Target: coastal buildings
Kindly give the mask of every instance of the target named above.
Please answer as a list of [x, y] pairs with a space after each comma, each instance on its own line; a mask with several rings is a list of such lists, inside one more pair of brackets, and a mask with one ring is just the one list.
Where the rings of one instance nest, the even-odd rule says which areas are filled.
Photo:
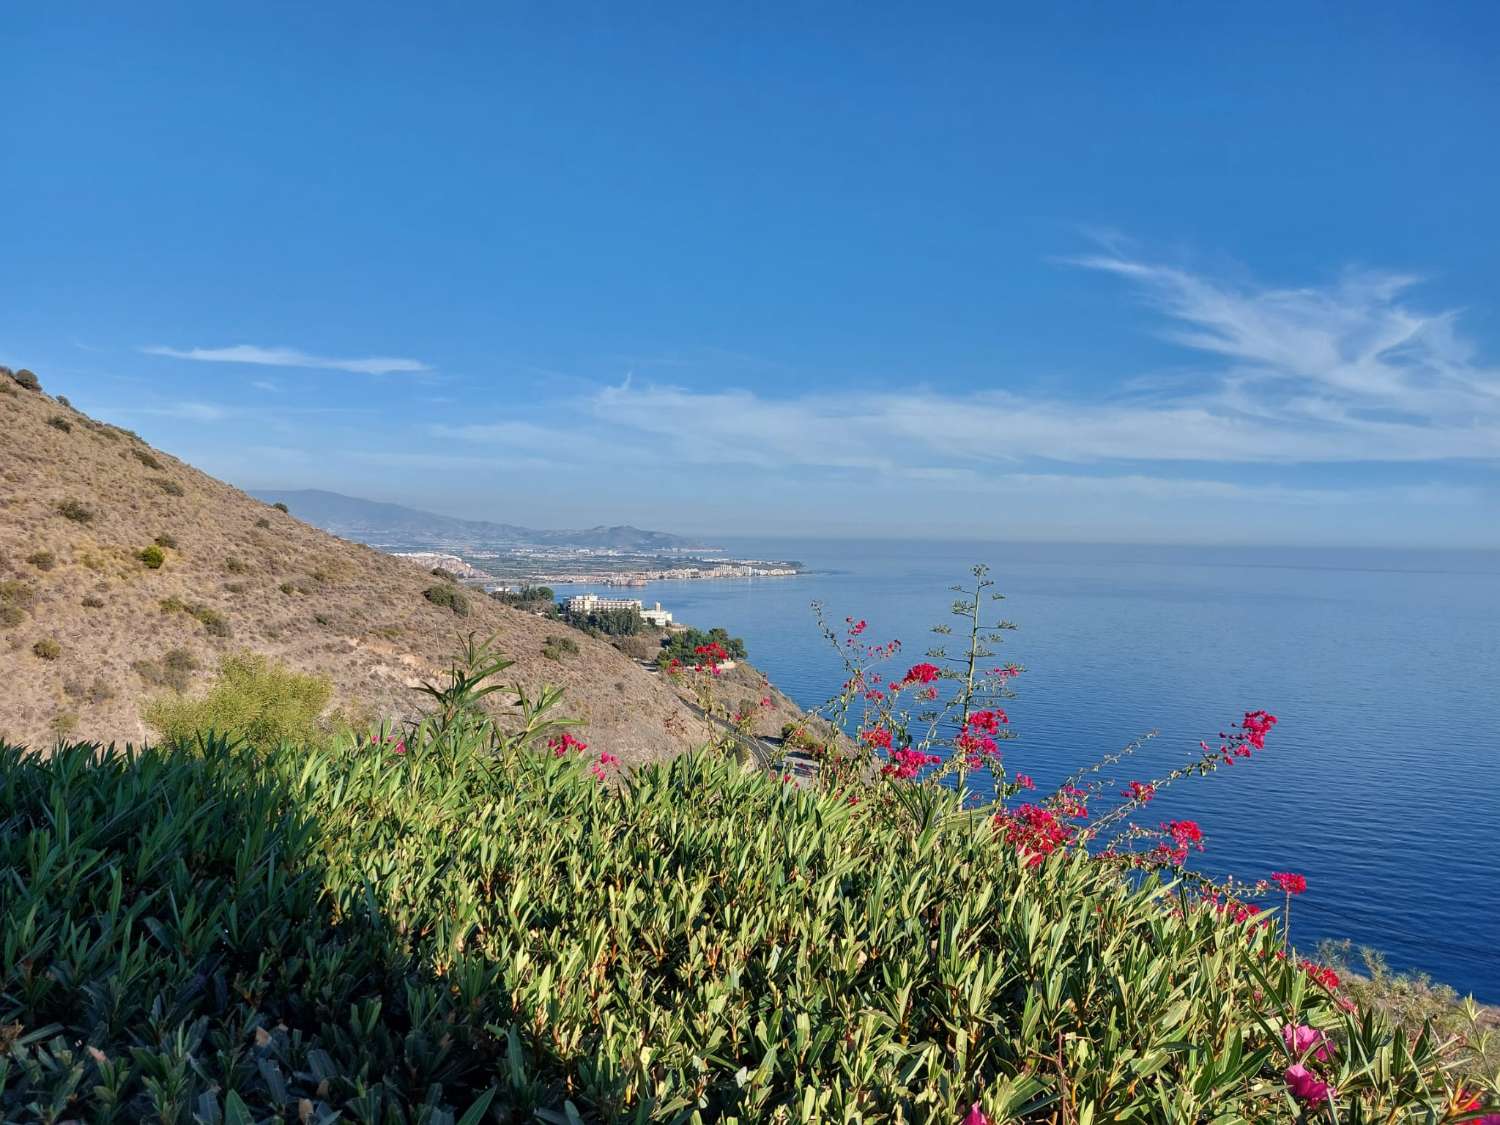
[[659, 601], [650, 608], [644, 607], [641, 600], [609, 597], [588, 593], [569, 597], [564, 604], [568, 612], [582, 614], [623, 609], [636, 611], [647, 622], [659, 628], [668, 628], [672, 622], [672, 613], [663, 609]]

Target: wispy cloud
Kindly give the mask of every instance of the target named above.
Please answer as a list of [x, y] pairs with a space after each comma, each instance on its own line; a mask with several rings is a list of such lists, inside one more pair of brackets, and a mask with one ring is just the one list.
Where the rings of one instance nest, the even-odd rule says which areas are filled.
[[323, 357], [287, 347], [270, 347], [242, 344], [226, 347], [181, 349], [164, 346], [144, 346], [141, 351], [148, 354], [195, 361], [244, 364], [264, 366], [336, 370], [364, 374], [419, 373], [431, 371], [433, 367], [421, 361], [407, 358], [378, 356], [350, 358]]
[[921, 390], [848, 394], [807, 393], [773, 397], [746, 389], [699, 390], [631, 381], [598, 391], [587, 405], [597, 417], [649, 434], [680, 439], [674, 454], [762, 466], [789, 465], [898, 470], [997, 465], [1035, 458], [1068, 463], [1167, 462], [1292, 464], [1500, 459], [1500, 370], [1477, 363], [1452, 311], [1422, 313], [1404, 299], [1416, 279], [1398, 274], [1352, 273], [1325, 288], [1254, 288], [1119, 257], [1094, 256], [1073, 263], [1127, 279], [1162, 317], [1162, 334], [1201, 357], [1201, 368], [1188, 380], [1135, 373], [1091, 398], [1032, 396], [982, 387], [968, 393]]

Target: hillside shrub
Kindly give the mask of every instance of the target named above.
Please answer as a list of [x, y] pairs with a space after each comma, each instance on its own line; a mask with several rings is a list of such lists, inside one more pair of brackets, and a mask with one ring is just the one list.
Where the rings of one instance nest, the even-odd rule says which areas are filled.
[[425, 599], [437, 606], [449, 609], [456, 615], [461, 617], [469, 615], [468, 601], [462, 592], [454, 585], [445, 583], [427, 588], [423, 595]]
[[297, 673], [260, 655], [246, 653], [224, 658], [215, 679], [202, 696], [190, 698], [177, 693], [151, 701], [143, 711], [143, 719], [169, 743], [190, 745], [201, 733], [214, 732], [266, 749], [283, 741], [314, 743], [323, 740], [318, 721], [331, 696], [331, 683], [325, 678]]
[[44, 638], [35, 642], [32, 648], [33, 654], [42, 660], [51, 661], [57, 660], [61, 654], [61, 645], [53, 638]]
[[163, 533], [155, 537], [154, 542], [158, 547], [170, 549], [176, 549], [178, 545], [176, 537], [168, 533]]
[[255, 522], [255, 527], [263, 529], [267, 529], [271, 527], [271, 524], [268, 518], [262, 516], [257, 518]]
[[576, 655], [579, 651], [579, 646], [573, 639], [565, 636], [548, 635], [544, 640], [541, 653], [545, 658], [555, 661], [560, 661], [566, 656]]
[[141, 563], [149, 569], [160, 569], [165, 561], [165, 552], [154, 543], [137, 552], [136, 557]]
[[186, 602], [173, 595], [161, 600], [160, 607], [163, 613], [183, 612], [200, 622], [211, 636], [228, 637], [232, 634], [229, 622], [221, 613], [205, 605]]
[[153, 478], [154, 482], [161, 490], [164, 494], [174, 497], [180, 497], [186, 494], [182, 486], [175, 481], [167, 478]]
[[226, 572], [233, 574], [242, 574], [248, 572], [249, 568], [248, 564], [241, 559], [235, 556], [227, 556], [224, 561], [224, 568]]
[[75, 499], [65, 499], [57, 504], [56, 511], [64, 517], [75, 522], [87, 524], [95, 518], [94, 511]]
[[284, 513], [289, 513], [289, 507], [283, 502], [276, 502], [271, 505], [274, 509]]
[[104, 600], [98, 596], [90, 594], [83, 597], [81, 601], [81, 605], [86, 608], [102, 608], [106, 604]]
[[41, 391], [41, 386], [36, 374], [25, 368], [14, 371], [12, 375], [14, 382], [24, 389], [36, 392]]
[[19, 580], [0, 580], [0, 627], [13, 628], [22, 623], [35, 602], [36, 594], [35, 589], [27, 583]]
[[71, 401], [66, 395], [57, 395], [56, 398], [57, 403], [63, 407], [71, 409]]
[[164, 465], [148, 450], [134, 445], [129, 452], [139, 462], [148, 469], [159, 471], [164, 470]]
[[29, 555], [26, 561], [38, 570], [44, 572], [54, 570], [56, 563], [56, 555], [49, 550], [39, 550]]
[[52, 415], [47, 422], [48, 425], [65, 433], [70, 433], [72, 430], [72, 423], [65, 417], [61, 415]]
[[437, 577], [446, 582], [456, 584], [458, 581], [458, 575], [449, 570], [439, 566], [431, 569], [429, 573], [433, 576]]
[[184, 648], [173, 648], [157, 658], [137, 661], [131, 666], [147, 684], [156, 687], [168, 687], [177, 692], [185, 692], [192, 675], [200, 666], [195, 657]]

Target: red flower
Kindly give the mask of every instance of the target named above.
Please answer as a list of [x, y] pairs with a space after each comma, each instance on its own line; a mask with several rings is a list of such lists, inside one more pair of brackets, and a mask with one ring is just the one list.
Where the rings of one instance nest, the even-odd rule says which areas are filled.
[[1155, 786], [1137, 781], [1130, 781], [1128, 791], [1122, 791], [1121, 795], [1125, 796], [1144, 804], [1149, 802], [1155, 795]]
[[940, 763], [942, 759], [939, 755], [927, 753], [908, 747], [888, 752], [889, 762], [881, 769], [882, 775], [894, 777], [899, 780], [909, 780], [915, 777], [924, 766]]
[[1271, 881], [1287, 894], [1292, 895], [1304, 893], [1307, 887], [1306, 877], [1300, 874], [1288, 872], [1272, 872]]
[[546, 744], [553, 752], [555, 757], [562, 757], [570, 751], [582, 752], [587, 750], [587, 744], [578, 739], [569, 732], [564, 731], [548, 738]]
[[892, 744], [892, 732], [886, 727], [875, 727], [861, 731], [861, 739], [872, 748], [888, 750]]
[[902, 685], [915, 683], [928, 684], [933, 683], [940, 675], [940, 669], [933, 664], [924, 662], [912, 666], [901, 680]]

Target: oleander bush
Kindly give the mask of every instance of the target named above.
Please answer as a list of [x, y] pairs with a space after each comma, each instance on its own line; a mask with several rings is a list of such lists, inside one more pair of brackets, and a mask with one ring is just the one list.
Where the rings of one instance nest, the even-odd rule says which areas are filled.
[[[1460, 1122], [1495, 1107], [1495, 1086], [1449, 1077], [1455, 1045], [1427, 1023], [1409, 1033], [1344, 993], [1328, 971], [1291, 953], [1273, 913], [1211, 894], [1183, 866], [1178, 837], [1101, 855], [1077, 826], [1059, 835], [1008, 797], [978, 808], [941, 762], [907, 769], [905, 727], [882, 749], [889, 770], [827, 769], [803, 786], [709, 748], [611, 780], [612, 756], [591, 750], [552, 715], [560, 693], [500, 684], [509, 663], [472, 636], [444, 679], [422, 685], [430, 716], [407, 727], [309, 745], [270, 728], [228, 738], [218, 715], [198, 718], [177, 745], [124, 750], [79, 744], [47, 754], [0, 745], [0, 1114], [6, 1120], [485, 1122], [937, 1121], [942, 1122]], [[952, 750], [968, 770], [994, 767], [991, 718], [965, 722]], [[1259, 750], [1273, 721], [1253, 711], [1222, 751]], [[940, 695], [943, 666], [922, 663], [895, 694]], [[1084, 797], [1071, 787], [1032, 806], [1071, 823]], [[903, 723], [903, 711], [885, 700], [869, 722]]]
[[13, 1027], [0, 1081], [5, 1117], [153, 1120], [455, 1120], [695, 1120], [955, 1120], [976, 1101], [991, 1120], [1295, 1120], [1282, 1028], [1315, 1027], [1337, 1045], [1329, 1071], [1345, 1120], [1441, 1120], [1447, 1098], [1432, 1037], [1410, 1043], [1372, 1012], [1349, 1010], [1278, 952], [1276, 934], [1207, 909], [1166, 909], [1156, 877], [1134, 886], [1077, 852], [1035, 866], [959, 805], [916, 835], [860, 805], [787, 785], [704, 753], [640, 771], [617, 790], [596, 783], [575, 754], [491, 750], [486, 743], [349, 741], [317, 754], [292, 744], [261, 753], [214, 738], [199, 753], [72, 746], [52, 756], [0, 749], [0, 917], [6, 937], [0, 973], [0, 1025]]

